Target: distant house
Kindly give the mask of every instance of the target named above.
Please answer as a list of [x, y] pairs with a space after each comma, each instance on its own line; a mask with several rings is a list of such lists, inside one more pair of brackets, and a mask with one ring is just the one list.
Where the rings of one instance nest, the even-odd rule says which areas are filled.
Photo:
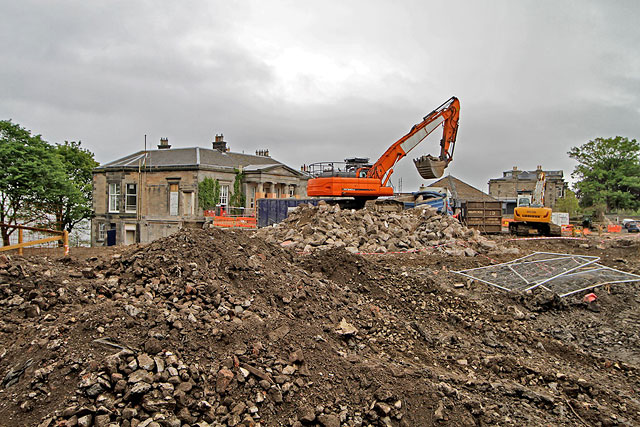
[[220, 204], [223, 208], [229, 205], [237, 170], [245, 173], [241, 186], [246, 199], [245, 207], [250, 213], [254, 208], [258, 198], [297, 198], [306, 197], [307, 177], [300, 172], [270, 157], [268, 150], [258, 150], [255, 155], [230, 152], [222, 135], [217, 135], [211, 148], [194, 147], [171, 149], [167, 138], [161, 139], [158, 149], [137, 152], [97, 167], [93, 172], [93, 199], [94, 217], [92, 221], [91, 236], [92, 245], [125, 244], [140, 242], [149, 242], [172, 233], [189, 223], [204, 221], [204, 212], [198, 201], [198, 184], [207, 177], [218, 180], [220, 187]]
[[504, 171], [502, 177], [489, 180], [489, 194], [499, 200], [503, 202], [503, 210], [505, 214], [512, 214], [515, 207], [518, 194], [532, 194], [534, 190], [540, 172], [544, 172], [546, 177], [544, 202], [545, 206], [553, 208], [558, 198], [563, 198], [568, 187], [564, 179], [562, 170], [557, 170], [543, 171], [541, 166], [538, 166], [536, 170], [530, 171], [523, 171], [514, 166], [512, 170]]
[[450, 193], [453, 208], [460, 208], [462, 204], [467, 201], [496, 201], [496, 199], [476, 188], [451, 175], [448, 175], [429, 185], [429, 187], [446, 189]]

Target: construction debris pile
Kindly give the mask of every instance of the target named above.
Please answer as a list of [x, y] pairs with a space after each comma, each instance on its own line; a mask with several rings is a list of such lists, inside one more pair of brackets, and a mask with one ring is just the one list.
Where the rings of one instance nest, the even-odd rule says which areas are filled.
[[372, 209], [342, 209], [337, 205], [332, 206], [322, 202], [317, 206], [301, 205], [291, 212], [285, 221], [269, 229], [263, 229], [257, 232], [269, 242], [276, 243], [305, 252], [335, 248], [343, 248], [350, 253], [382, 253], [404, 251], [417, 251], [432, 250], [456, 256], [474, 256], [479, 252], [497, 252], [509, 254], [519, 254], [518, 248], [504, 248], [483, 236], [476, 230], [465, 227], [456, 219], [446, 215], [438, 214], [434, 208], [424, 207], [395, 212], [388, 212]]
[[[481, 267], [487, 259], [432, 253], [368, 259], [336, 247], [302, 256], [273, 245], [247, 231], [215, 230], [187, 230], [144, 246], [94, 254], [85, 258], [0, 257], [0, 425], [109, 427], [222, 426], [256, 426], [335, 427], [442, 425], [576, 425], [582, 420], [591, 425], [640, 424], [640, 405], [632, 391], [640, 387], [638, 367], [637, 291], [631, 286], [619, 288], [621, 293], [601, 296], [603, 313], [589, 311], [565, 298], [559, 307], [537, 302], [541, 295], [507, 295], [472, 289], [446, 269]], [[405, 222], [405, 214], [395, 215], [381, 214], [390, 227]]]

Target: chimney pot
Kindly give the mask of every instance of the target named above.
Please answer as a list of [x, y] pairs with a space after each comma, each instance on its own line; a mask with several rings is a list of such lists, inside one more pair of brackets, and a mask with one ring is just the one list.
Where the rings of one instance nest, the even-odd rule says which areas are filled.
[[224, 137], [222, 133], [220, 134], [216, 134], [214, 138], [214, 142], [212, 142], [212, 146], [214, 150], [218, 150], [222, 152], [228, 152], [229, 150], [227, 146], [227, 144], [224, 140]]
[[157, 149], [168, 149], [172, 146], [168, 144], [168, 138], [164, 137], [163, 137], [161, 138], [160, 139], [160, 143], [157, 147], [159, 148]]

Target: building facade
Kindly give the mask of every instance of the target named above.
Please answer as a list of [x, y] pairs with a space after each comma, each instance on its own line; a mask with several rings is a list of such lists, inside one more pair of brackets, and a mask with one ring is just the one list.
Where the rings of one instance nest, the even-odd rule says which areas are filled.
[[512, 170], [504, 171], [502, 177], [489, 180], [489, 195], [503, 202], [503, 213], [508, 214], [513, 214], [518, 194], [533, 194], [538, 178], [539, 172], [544, 172], [546, 176], [544, 202], [546, 207], [554, 207], [557, 200], [565, 195], [568, 185], [565, 181], [562, 170], [543, 171], [541, 166], [538, 166], [536, 170], [530, 171], [523, 171], [514, 166]]
[[164, 137], [156, 150], [140, 151], [96, 168], [93, 173], [93, 200], [94, 216], [91, 229], [91, 245], [146, 243], [171, 234], [185, 226], [201, 224], [204, 220], [204, 211], [198, 202], [198, 184], [206, 178], [217, 179], [220, 185], [220, 205], [223, 209], [229, 206], [237, 172], [243, 172], [241, 187], [245, 197], [245, 210], [248, 215], [252, 214], [258, 198], [297, 198], [306, 197], [306, 183], [308, 178], [300, 172], [270, 157], [268, 150], [260, 150], [254, 155], [230, 152], [221, 134], [216, 136], [211, 148], [172, 148]]

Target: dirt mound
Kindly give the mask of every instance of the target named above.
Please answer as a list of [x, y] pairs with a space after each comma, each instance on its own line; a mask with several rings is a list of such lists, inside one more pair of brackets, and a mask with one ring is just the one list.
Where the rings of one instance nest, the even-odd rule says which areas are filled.
[[304, 252], [334, 248], [343, 248], [350, 253], [377, 253], [419, 251], [435, 251], [457, 256], [474, 256], [479, 252], [500, 251], [515, 254], [517, 249], [500, 247], [494, 242], [480, 235], [479, 231], [462, 226], [457, 219], [436, 213], [435, 209], [427, 207], [411, 209], [400, 212], [387, 212], [368, 209], [355, 210], [319, 203], [318, 206], [301, 205], [291, 212], [285, 221], [273, 227], [260, 230], [258, 234], [270, 242], [275, 243]]
[[[632, 328], [640, 299], [636, 288], [628, 287], [601, 302], [616, 302], [618, 326], [610, 323], [597, 312], [571, 300], [561, 307], [544, 308], [545, 294], [506, 295], [482, 285], [463, 283], [448, 270], [480, 266], [487, 258], [428, 254], [382, 255], [366, 258], [338, 247], [301, 256], [244, 231], [186, 230], [153, 243], [82, 261], [73, 257], [57, 259], [13, 257], [0, 259], [0, 425], [131, 426], [319, 426], [510, 425], [574, 425], [581, 422], [606, 425], [640, 423], [640, 407], [631, 390], [638, 388], [638, 332]], [[624, 339], [625, 358], [618, 359], [619, 347], [609, 352], [607, 346]], [[603, 306], [601, 314], [613, 315], [612, 311]]]

